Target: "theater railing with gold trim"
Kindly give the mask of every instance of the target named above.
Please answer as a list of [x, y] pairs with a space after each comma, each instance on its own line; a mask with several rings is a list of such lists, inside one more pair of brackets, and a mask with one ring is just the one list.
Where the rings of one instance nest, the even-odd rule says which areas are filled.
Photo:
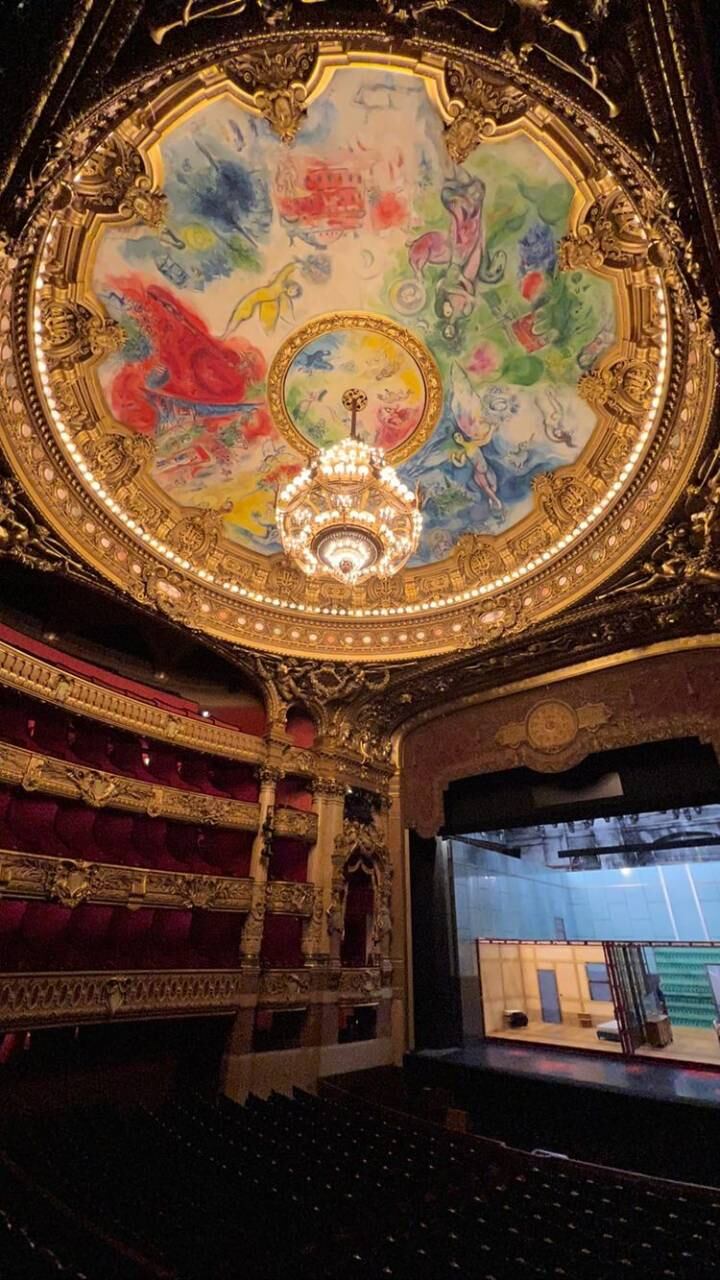
[[[80, 765], [0, 742], [0, 782], [60, 797], [79, 799], [92, 808], [112, 807], [151, 816], [250, 831], [258, 831], [260, 808], [257, 802], [240, 801], [159, 784], [153, 784]], [[275, 812], [275, 833], [313, 842], [317, 834], [317, 818], [314, 813], [282, 807]]]

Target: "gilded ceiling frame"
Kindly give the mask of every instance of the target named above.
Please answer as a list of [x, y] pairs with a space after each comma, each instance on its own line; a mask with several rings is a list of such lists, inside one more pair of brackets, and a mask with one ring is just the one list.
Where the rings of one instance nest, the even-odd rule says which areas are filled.
[[[473, 598], [472, 586], [487, 569], [487, 538], [465, 549], [465, 567], [456, 584], [462, 604], [448, 609], [415, 602], [413, 614], [396, 616], [395, 606], [378, 604], [362, 624], [345, 604], [326, 605], [326, 615], [306, 614], [295, 605], [290, 623], [255, 604], [256, 588], [238, 587], [242, 608], [205, 584], [206, 573], [188, 579], [189, 564], [176, 552], [175, 563], [159, 563], [129, 529], [119, 530], [102, 505], [82, 488], [56, 446], [33, 382], [26, 307], [33, 274], [33, 253], [70, 189], [61, 174], [51, 171], [44, 200], [6, 260], [2, 307], [12, 306], [17, 362], [14, 368], [10, 342], [3, 342], [2, 437], [25, 487], [49, 524], [60, 529], [72, 549], [139, 602], [156, 606], [176, 620], [246, 647], [369, 661], [380, 652], [384, 662], [476, 646], [509, 637], [577, 602], [635, 554], [670, 510], [697, 462], [715, 393], [715, 368], [707, 313], [685, 276], [691, 251], [667, 212], [665, 196], [619, 139], [575, 103], [553, 91], [558, 126], [576, 147], [585, 147], [571, 132], [579, 127], [591, 137], [595, 153], [614, 167], [644, 228], [642, 234], [627, 236], [627, 209], [613, 208], [614, 180], [601, 176], [585, 183], [586, 200], [564, 249], [567, 265], [589, 265], [647, 283], [661, 278], [674, 333], [661, 421], [619, 501], [580, 540], [549, 565], [541, 549], [528, 587], [505, 571], [494, 593]], [[436, 45], [420, 64], [439, 81], [446, 58], [444, 113], [451, 145], [463, 150], [483, 136], [514, 128], [502, 117], [502, 108], [478, 110], [473, 95], [508, 69], [479, 54], [458, 64], [456, 49]], [[299, 67], [307, 71], [309, 46], [271, 40], [253, 40], [257, 53], [243, 52], [240, 77], [253, 88], [252, 106], [288, 128], [287, 111], [302, 111], [322, 80], [316, 70], [298, 80]], [[633, 366], [632, 351], [609, 356], [589, 392], [600, 411], [612, 404], [626, 423], [646, 408], [633, 399], [645, 386], [639, 367], [657, 350], [653, 307], [640, 299], [638, 317], [646, 336]], [[85, 343], [90, 362], [114, 340], [109, 325], [71, 286], [59, 291], [76, 308], [70, 344]], [[116, 204], [152, 219], [162, 215], [152, 176], [131, 157]], [[108, 107], [104, 105], [77, 131], [72, 163], [76, 165], [99, 120], [107, 127]], [[285, 69], [270, 92], [260, 78], [270, 50], [285, 49]], [[567, 527], [557, 492], [545, 494], [544, 511], [560, 535]], [[284, 595], [298, 589], [293, 571], [281, 562], [270, 588]], [[210, 66], [164, 92], [170, 100], [191, 81], [205, 83], [226, 73]], [[117, 460], [122, 478], [139, 471], [144, 459], [131, 455]], [[549, 93], [537, 78], [522, 73], [527, 88], [536, 94]], [[329, 62], [341, 65], [346, 56], [336, 43], [328, 49]], [[543, 106], [535, 106], [537, 128], [550, 119]], [[121, 116], [127, 97], [114, 102], [110, 117]], [[634, 427], [628, 433], [626, 453], [638, 435]], [[56, 360], [77, 358], [61, 349]], [[158, 75], [143, 90], [157, 90]], [[403, 53], [408, 67], [419, 56]], [[382, 50], [367, 55], [385, 62]], [[46, 284], [52, 304], [56, 285]]]

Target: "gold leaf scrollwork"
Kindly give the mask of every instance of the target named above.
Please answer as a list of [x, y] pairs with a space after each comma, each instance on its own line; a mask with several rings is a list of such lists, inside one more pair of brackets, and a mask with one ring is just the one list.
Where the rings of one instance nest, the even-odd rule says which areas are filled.
[[154, 189], [151, 176], [147, 172], [144, 159], [139, 151], [115, 132], [96, 147], [73, 181], [73, 204], [79, 211], [103, 215], [118, 215], [123, 218], [137, 220], [154, 229], [159, 229], [164, 225], [167, 209], [167, 199], [163, 193]]
[[452, 98], [450, 109], [455, 115], [445, 132], [445, 142], [450, 158], [459, 164], [463, 163], [484, 138], [491, 136], [500, 124], [509, 123], [521, 117], [527, 108], [528, 102], [526, 95], [508, 82], [487, 74], [479, 75], [462, 63], [452, 62], [446, 70], [446, 81]]
[[641, 269], [647, 266], [650, 242], [640, 218], [626, 194], [617, 187], [598, 197], [587, 210], [575, 234], [565, 237], [559, 245], [558, 260], [561, 270], [589, 269], [596, 270], [604, 266], [620, 269]]
[[170, 547], [194, 563], [205, 566], [216, 552], [224, 531], [223, 518], [232, 508], [232, 502], [228, 500], [217, 510], [203, 507], [179, 520], [166, 536], [165, 540]]
[[658, 353], [656, 348], [650, 347], [639, 357], [623, 357], [600, 369], [584, 375], [578, 383], [578, 390], [581, 396], [594, 407], [604, 408], [610, 413], [622, 418], [628, 415], [639, 416], [645, 414], [649, 408], [657, 380]]
[[81, 362], [120, 350], [125, 343], [125, 335], [121, 325], [108, 317], [93, 313], [88, 307], [68, 298], [46, 298], [41, 305], [41, 323], [43, 328], [44, 350], [49, 367], [53, 370], [60, 369], [71, 371]]
[[306, 88], [305, 83], [311, 72], [317, 56], [317, 46], [303, 43], [295, 43], [280, 50], [261, 49], [229, 59], [225, 64], [227, 72], [244, 88], [253, 93], [254, 103], [258, 111], [268, 123], [270, 127], [284, 143], [289, 143], [295, 138], [305, 113]]
[[132, 482], [141, 470], [151, 461], [154, 454], [154, 444], [148, 437], [117, 432], [110, 432], [88, 442], [83, 446], [86, 460], [95, 477], [101, 481], [107, 490], [114, 494]]
[[540, 507], [546, 520], [559, 532], [563, 532], [574, 527], [592, 507], [595, 498], [590, 487], [571, 475], [559, 475], [556, 471], [538, 474], [533, 481], [533, 489]]

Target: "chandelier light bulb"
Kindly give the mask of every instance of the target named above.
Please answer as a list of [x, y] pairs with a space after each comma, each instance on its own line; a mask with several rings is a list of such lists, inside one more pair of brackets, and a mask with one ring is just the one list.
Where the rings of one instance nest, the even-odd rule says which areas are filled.
[[342, 396], [343, 404], [351, 413], [351, 435], [323, 451], [278, 494], [276, 518], [283, 548], [308, 576], [333, 578], [349, 586], [358, 585], [373, 576], [383, 578], [392, 576], [401, 570], [417, 548], [423, 524], [416, 495], [400, 481], [392, 467], [385, 462], [383, 451], [357, 438], [357, 414], [367, 405], [367, 398], [361, 390], [351, 389]]

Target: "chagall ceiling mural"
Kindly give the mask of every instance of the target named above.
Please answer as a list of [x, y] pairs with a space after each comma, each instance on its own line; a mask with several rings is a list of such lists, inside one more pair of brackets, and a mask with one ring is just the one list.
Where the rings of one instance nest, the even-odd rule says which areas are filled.
[[[276, 35], [252, 48], [229, 48], [219, 61], [137, 88], [76, 130], [72, 153], [29, 219], [21, 266], [10, 285], [15, 345], [0, 344], [0, 439], [21, 483], [79, 556], [140, 602], [231, 642], [295, 655], [390, 660], [443, 652], [515, 633], [588, 595], [646, 543], [690, 477], [713, 401], [712, 361], [672, 232], [657, 213], [662, 194], [602, 122], [589, 129], [556, 98], [542, 99], [508, 80], [504, 65], [475, 65], [463, 54], [373, 52], [349, 42], [309, 43]], [[276, 522], [277, 494], [320, 450], [341, 440], [351, 426], [342, 398], [352, 386], [368, 399], [355, 424], [360, 437], [381, 448], [420, 504], [423, 532], [415, 555], [396, 575], [352, 585], [308, 575], [281, 548]]]
[[[557, 247], [568, 231], [574, 186], [540, 143], [523, 134], [483, 144], [460, 165], [450, 158], [443, 135], [444, 124], [423, 80], [391, 69], [351, 68], [338, 73], [312, 105], [289, 146], [236, 100], [224, 95], [179, 123], [161, 140], [162, 188], [169, 202], [163, 227], [125, 226], [105, 229], [95, 255], [91, 286], [97, 299], [123, 330], [123, 345], [104, 359], [98, 373], [108, 409], [117, 422], [154, 442], [152, 477], [180, 506], [206, 506], [222, 514], [226, 536], [240, 547], [271, 556], [281, 550], [274, 517], [277, 490], [302, 466], [302, 453], [336, 442], [350, 428], [341, 393], [350, 385], [362, 386], [369, 398], [359, 434], [401, 460], [400, 475], [420, 495], [424, 532], [415, 563], [430, 564], [447, 558], [462, 533], [499, 534], [531, 511], [534, 477], [576, 462], [594, 432], [596, 413], [578, 392], [578, 382], [612, 346], [617, 328], [612, 283], [589, 270], [560, 271]], [[407, 351], [403, 331], [412, 336], [439, 374], [443, 390], [434, 421], [428, 421], [424, 370]], [[267, 378], [275, 360], [308, 325], [310, 333], [285, 368], [281, 412], [270, 412]], [[366, 314], [372, 327], [348, 329], [329, 323], [313, 338], [312, 322], [340, 311]], [[383, 333], [382, 318], [396, 327]]]

